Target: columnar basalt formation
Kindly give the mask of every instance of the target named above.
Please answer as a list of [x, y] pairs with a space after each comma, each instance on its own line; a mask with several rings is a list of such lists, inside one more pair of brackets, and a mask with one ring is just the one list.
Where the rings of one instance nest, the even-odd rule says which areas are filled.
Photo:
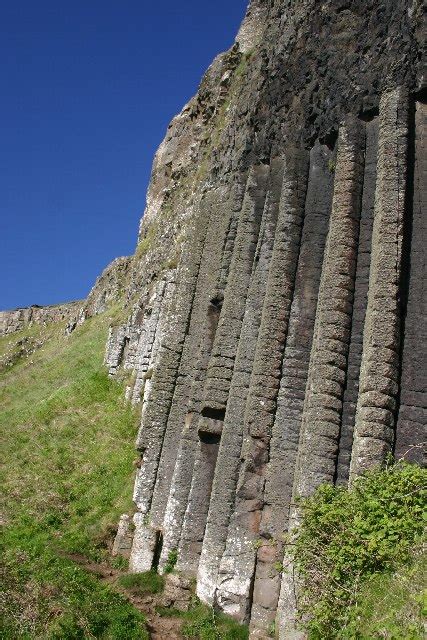
[[[389, 451], [421, 462], [426, 419], [425, 332], [425, 139], [426, 109], [422, 56], [423, 13], [419, 2], [366, 3], [335, 0], [324, 2], [253, 1], [233, 49], [215, 59], [195, 97], [172, 124], [157, 155], [137, 252], [130, 267], [127, 303], [134, 308], [127, 322], [111, 329], [106, 361], [113, 376], [121, 367], [134, 372], [126, 393], [132, 402], [141, 404], [142, 414], [137, 446], [141, 458], [135, 481], [134, 535], [130, 558], [131, 571], [164, 570], [172, 552], [178, 557], [175, 570], [196, 580], [200, 599], [250, 624], [250, 637], [268, 639], [275, 624], [277, 638], [303, 638], [295, 620], [299, 584], [286, 543], [300, 520], [295, 498], [310, 495], [322, 482], [344, 484], [367, 468], [384, 462]], [[130, 518], [124, 518], [119, 529], [125, 554], [129, 554]]]
[[406, 90], [400, 88], [383, 94], [380, 102], [377, 181], [372, 239], [372, 252], [359, 388], [350, 472], [350, 476], [360, 474], [391, 452], [394, 443], [397, 400], [399, 389], [400, 357], [400, 337], [402, 322], [402, 287], [401, 276], [403, 240], [405, 228], [405, 204], [408, 146], [408, 96]]
[[[130, 556], [131, 571], [164, 570], [172, 553], [177, 556], [176, 571], [196, 579], [199, 598], [249, 624], [251, 637], [267, 639], [274, 626], [281, 640], [303, 637], [296, 624], [298, 581], [286, 543], [300, 520], [295, 498], [309, 495], [323, 482], [345, 485], [370, 467], [383, 464], [389, 453], [422, 462], [427, 416], [425, 271], [426, 257], [426, 101], [424, 45], [425, 15], [422, 0], [252, 0], [233, 47], [216, 58], [202, 80], [198, 93], [173, 120], [156, 155], [135, 256], [115, 261], [100, 277], [86, 302], [74, 309], [68, 330], [114, 303], [122, 309], [109, 333], [105, 362], [111, 376], [121, 373], [127, 381], [126, 398], [141, 409], [141, 425], [137, 438], [138, 459], [134, 493], [135, 513], [122, 517], [115, 552]], [[0, 317], [0, 333], [22, 325], [20, 313]]]

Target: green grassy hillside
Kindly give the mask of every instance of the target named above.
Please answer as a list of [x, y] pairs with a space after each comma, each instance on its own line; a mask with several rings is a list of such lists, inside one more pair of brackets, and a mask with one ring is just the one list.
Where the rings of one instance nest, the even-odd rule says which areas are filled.
[[2, 508], [3, 583], [2, 606], [4, 613], [1, 638], [147, 638], [143, 617], [119, 595], [82, 570], [68, 558], [76, 552], [96, 561], [107, 558], [119, 514], [131, 510], [133, 444], [137, 427], [137, 416], [123, 401], [123, 387], [108, 378], [102, 362], [110, 318], [105, 314], [87, 321], [69, 337], [64, 336], [64, 324], [31, 328], [0, 340], [0, 425], [3, 441], [3, 459], [2, 480], [5, 498]]

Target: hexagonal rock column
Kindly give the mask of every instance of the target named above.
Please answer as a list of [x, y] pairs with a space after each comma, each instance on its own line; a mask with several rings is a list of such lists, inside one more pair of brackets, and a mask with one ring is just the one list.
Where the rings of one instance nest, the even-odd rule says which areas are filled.
[[[264, 205], [269, 167], [265, 165], [259, 165], [251, 168], [248, 176], [245, 193], [239, 219], [227, 285], [207, 371], [201, 407], [201, 415], [207, 417], [214, 415], [223, 418], [227, 401], [241, 327], [245, 308], [246, 300]], [[198, 416], [191, 413], [187, 414], [180, 442], [164, 520], [164, 537], [160, 565], [164, 564], [170, 551], [178, 547], [191, 484], [198, 437], [197, 432]]]
[[421, 464], [425, 463], [425, 446], [427, 427], [427, 294], [426, 290], [427, 274], [427, 108], [426, 102], [415, 102], [414, 124], [415, 128], [414, 147], [411, 151], [413, 164], [412, 187], [408, 205], [413, 204], [412, 228], [407, 230], [407, 240], [410, 245], [410, 255], [406, 256], [409, 266], [408, 298], [403, 340], [400, 403], [396, 434], [395, 455], [397, 459], [403, 456], [408, 460]]
[[174, 300], [169, 316], [168, 328], [159, 355], [159, 363], [153, 377], [153, 386], [149, 402], [145, 405], [141, 421], [141, 426], [137, 440], [137, 448], [142, 454], [142, 462], [135, 481], [134, 498], [138, 511], [134, 518], [135, 534], [130, 561], [130, 569], [135, 572], [147, 570], [147, 565], [151, 569], [153, 541], [156, 535], [154, 531], [143, 531], [147, 524], [145, 516], [149, 513], [165, 431], [175, 387], [183, 347], [193, 303], [207, 227], [205, 218], [199, 213], [188, 236], [184, 249], [193, 258], [182, 263]]
[[[237, 372], [242, 373], [242, 367], [250, 372], [253, 359], [250, 355], [256, 342], [261, 316], [262, 307], [267, 284], [267, 280], [276, 228], [283, 175], [283, 158], [275, 158], [271, 160], [267, 192], [256, 251], [252, 267], [251, 280], [246, 301], [246, 305], [227, 406], [228, 420], [230, 415], [228, 409], [235, 398], [232, 390]], [[186, 572], [196, 573], [203, 541], [210, 500], [212, 483], [215, 471], [216, 455], [227, 417], [227, 413], [223, 421], [205, 416], [200, 419], [198, 427], [199, 437], [198, 450], [189, 499], [185, 516], [179, 549], [179, 567]], [[240, 410], [242, 422], [233, 421], [233, 431], [238, 439], [243, 425], [244, 405]], [[217, 469], [221, 484], [224, 477], [222, 462]]]
[[[354, 119], [350, 119], [340, 128], [335, 175], [333, 200], [329, 231], [324, 258], [304, 406], [298, 454], [294, 480], [293, 496], [308, 496], [323, 482], [333, 482], [335, 476], [344, 389], [352, 318], [354, 285], [359, 231], [359, 225], [364, 163], [365, 132], [363, 123]], [[278, 616], [279, 639], [284, 640], [303, 637], [295, 625], [296, 606], [295, 595], [296, 587], [291, 558], [285, 557], [285, 570], [283, 574]], [[290, 530], [298, 522], [298, 514], [293, 507], [290, 517]]]
[[395, 417], [399, 387], [400, 331], [401, 314], [400, 301], [401, 272], [407, 163], [408, 114], [408, 98], [406, 90], [398, 88], [383, 94], [380, 103], [380, 115], [377, 188], [376, 187], [371, 266], [358, 399], [350, 472], [350, 480], [374, 465], [382, 463], [394, 445]]
[[324, 145], [317, 143], [310, 151], [310, 166], [302, 232], [288, 329], [283, 357], [280, 385], [269, 450], [269, 459], [265, 469], [265, 481], [262, 512], [259, 533], [251, 617], [251, 635], [263, 637], [275, 618], [280, 588], [283, 553], [283, 534], [287, 529], [293, 482], [310, 356], [324, 251], [332, 203], [334, 152]]
[[[274, 407], [279, 385], [282, 360], [298, 259], [307, 180], [308, 153], [291, 148], [287, 154], [279, 208], [279, 217], [267, 283], [267, 287], [245, 412], [244, 427], [245, 441], [253, 438], [268, 450], [268, 440], [274, 415]], [[221, 562], [218, 578], [217, 602], [224, 610], [243, 619], [247, 617], [256, 550], [253, 544], [259, 522], [259, 490], [262, 486], [262, 468], [256, 468], [260, 458], [255, 461], [248, 455], [246, 466], [240, 475], [231, 527], [229, 531], [226, 550]], [[255, 434], [255, 423], [260, 431]], [[262, 430], [263, 437], [259, 437]]]

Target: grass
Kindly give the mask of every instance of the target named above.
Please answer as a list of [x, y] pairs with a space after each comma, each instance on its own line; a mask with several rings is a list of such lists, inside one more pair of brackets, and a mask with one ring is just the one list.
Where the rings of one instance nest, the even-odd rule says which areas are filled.
[[400, 567], [390, 574], [377, 574], [372, 576], [363, 586], [359, 594], [358, 601], [354, 611], [355, 622], [353, 626], [355, 637], [366, 638], [389, 638], [395, 640], [417, 640], [424, 637], [424, 623], [427, 613], [427, 592], [426, 587], [427, 563], [421, 549], [417, 549], [414, 553], [409, 564]]
[[202, 640], [247, 640], [249, 637], [249, 631], [247, 626], [241, 624], [224, 614], [215, 612], [213, 609], [201, 603], [196, 603], [189, 611], [183, 614], [184, 622], [182, 630], [184, 638]]
[[[69, 337], [64, 336], [64, 323], [28, 328], [22, 332], [0, 339], [0, 354], [13, 353], [13, 359], [0, 359], [0, 427], [4, 442], [2, 478], [5, 498], [2, 508], [3, 530], [3, 554], [5, 570], [3, 598], [5, 613], [1, 638], [147, 638], [143, 617], [121, 597], [67, 558], [69, 554], [78, 553], [96, 562], [108, 558], [119, 515], [131, 508], [133, 444], [137, 426], [137, 416], [123, 401], [123, 388], [107, 376], [102, 362], [110, 318], [107, 313], [87, 321]], [[17, 353], [16, 344], [25, 338], [24, 344], [37, 345], [32, 353]]]
[[164, 578], [153, 570], [139, 574], [130, 574], [124, 575], [119, 578], [119, 584], [125, 588], [136, 592], [157, 594], [162, 592], [164, 588]]
[[213, 609], [202, 603], [195, 597], [193, 603], [188, 611], [181, 611], [177, 609], [162, 607], [157, 607], [156, 610], [159, 615], [163, 617], [180, 617], [183, 621], [182, 631], [183, 637], [192, 640], [247, 640], [249, 636], [248, 626], [240, 624], [230, 617], [222, 613], [217, 612]]

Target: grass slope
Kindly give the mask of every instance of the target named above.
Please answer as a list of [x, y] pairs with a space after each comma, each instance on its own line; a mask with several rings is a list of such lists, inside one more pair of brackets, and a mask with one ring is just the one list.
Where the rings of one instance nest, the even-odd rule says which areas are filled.
[[122, 387], [108, 378], [102, 362], [110, 318], [105, 314], [87, 321], [69, 337], [64, 336], [64, 324], [30, 328], [0, 341], [0, 394], [0, 429], [4, 439], [2, 481], [6, 498], [2, 507], [3, 586], [2, 607], [4, 613], [1, 638], [84, 638], [127, 639], [147, 637], [143, 617], [125, 600], [66, 558], [71, 553], [80, 553], [96, 561], [106, 559], [119, 515], [131, 508], [133, 443], [137, 425], [136, 414], [124, 404]]

